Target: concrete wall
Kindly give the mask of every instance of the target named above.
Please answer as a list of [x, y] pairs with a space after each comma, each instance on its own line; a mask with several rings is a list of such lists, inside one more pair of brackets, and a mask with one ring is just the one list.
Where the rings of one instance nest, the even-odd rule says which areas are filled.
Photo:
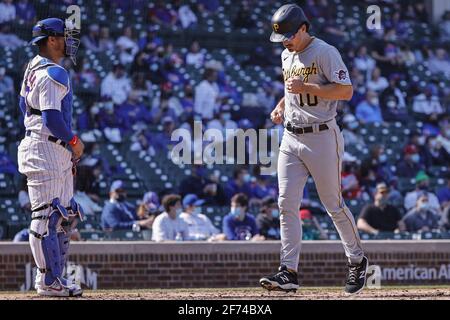
[[[220, 243], [192, 242], [159, 244], [152, 242], [80, 242], [71, 244], [70, 261], [75, 264], [68, 264], [68, 272], [77, 280], [91, 288], [179, 288], [202, 287], [250, 287], [258, 285], [258, 279], [263, 275], [274, 272], [278, 266], [280, 243], [276, 241], [257, 243], [236, 241]], [[382, 284], [421, 284], [425, 285], [450, 283], [450, 241], [421, 240], [423, 241], [365, 241], [364, 246], [371, 264], [380, 265], [383, 277]], [[343, 284], [346, 272], [346, 261], [340, 241], [303, 241], [299, 278], [303, 286], [339, 286]], [[0, 290], [27, 290], [32, 288], [33, 270], [34, 264], [28, 244], [0, 243]]]

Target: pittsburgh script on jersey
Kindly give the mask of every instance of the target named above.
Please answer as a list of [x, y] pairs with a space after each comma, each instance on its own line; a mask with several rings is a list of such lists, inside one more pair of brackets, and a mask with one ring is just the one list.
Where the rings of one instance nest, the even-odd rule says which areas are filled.
[[295, 65], [291, 68], [289, 70], [285, 70], [283, 71], [284, 81], [285, 81], [292, 77], [297, 76], [303, 76], [303, 82], [308, 82], [309, 78], [310, 75], [318, 73], [317, 68], [315, 63], [314, 61], [310, 67], [303, 67], [296, 65]]

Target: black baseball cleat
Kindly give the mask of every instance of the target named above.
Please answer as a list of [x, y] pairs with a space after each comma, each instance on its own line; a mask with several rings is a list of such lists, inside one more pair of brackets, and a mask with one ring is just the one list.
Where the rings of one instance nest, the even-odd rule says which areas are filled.
[[362, 291], [366, 283], [367, 273], [368, 267], [369, 265], [367, 257], [364, 256], [360, 264], [354, 265], [350, 264], [348, 265], [349, 269], [347, 276], [345, 288], [345, 292], [351, 294], [356, 294]]
[[277, 273], [266, 277], [261, 278], [259, 281], [260, 285], [265, 289], [269, 291], [274, 291], [295, 292], [299, 288], [297, 272], [289, 271], [286, 266], [282, 265]]

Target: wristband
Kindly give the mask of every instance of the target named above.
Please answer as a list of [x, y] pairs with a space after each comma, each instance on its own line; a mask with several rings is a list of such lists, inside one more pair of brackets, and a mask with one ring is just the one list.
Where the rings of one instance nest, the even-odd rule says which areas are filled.
[[69, 141], [69, 145], [73, 146], [76, 145], [79, 139], [78, 139], [77, 135], [74, 135], [72, 139]]

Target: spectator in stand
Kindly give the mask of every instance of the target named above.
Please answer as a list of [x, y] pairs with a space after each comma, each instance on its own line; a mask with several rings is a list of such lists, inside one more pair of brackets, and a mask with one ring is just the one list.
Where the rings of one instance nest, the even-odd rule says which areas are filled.
[[369, 78], [376, 66], [375, 61], [368, 53], [367, 51], [367, 47], [365, 45], [361, 45], [358, 50], [356, 55], [353, 61], [354, 63], [354, 67], [358, 70], [364, 73], [365, 79], [369, 79]]
[[366, 95], [366, 99], [359, 103], [356, 108], [356, 116], [359, 121], [363, 124], [372, 123], [383, 123], [383, 118], [382, 116], [377, 93], [372, 91], [367, 91]]
[[359, 147], [366, 147], [366, 145], [364, 140], [362, 136], [358, 135], [357, 131], [359, 127], [359, 123], [356, 118], [353, 114], [349, 113], [344, 116], [343, 121], [343, 128], [342, 132], [344, 137], [345, 145], [346, 147], [350, 146]]
[[280, 240], [280, 214], [277, 202], [274, 197], [268, 196], [262, 200], [262, 205], [260, 209], [260, 213], [256, 216], [256, 223], [260, 234], [267, 240]]
[[116, 46], [119, 51], [119, 60], [123, 65], [127, 65], [133, 62], [135, 55], [138, 53], [139, 49], [137, 42], [133, 34], [133, 30], [131, 26], [127, 26], [124, 30], [122, 36], [119, 37], [116, 42]]
[[444, 111], [441, 105], [440, 100], [437, 94], [435, 86], [429, 83], [425, 88], [423, 88], [419, 94], [414, 97], [413, 101], [413, 105], [412, 109], [420, 119], [424, 120], [429, 118], [434, 115], [439, 115], [445, 112]]
[[169, 146], [172, 146], [179, 142], [175, 141], [171, 140], [172, 133], [175, 129], [175, 122], [173, 118], [171, 117], [164, 117], [162, 120], [162, 124], [163, 128], [162, 132], [159, 133], [154, 136], [152, 140], [152, 145], [157, 153], [160, 152], [166, 155], [169, 150]]
[[398, 56], [399, 63], [403, 64], [407, 67], [412, 67], [416, 62], [416, 58], [414, 54], [411, 50], [408, 44], [403, 44], [400, 46], [400, 50]]
[[357, 173], [358, 165], [353, 161], [347, 161], [346, 162], [344, 158], [343, 165], [343, 169], [341, 173], [342, 194], [345, 199], [356, 199], [360, 198], [362, 191], [358, 180]]
[[421, 157], [425, 166], [427, 169], [433, 166], [444, 166], [450, 163], [450, 154], [442, 146], [441, 142], [434, 136], [428, 136], [426, 142], [426, 146], [423, 150]]
[[118, 230], [122, 229], [129, 230], [136, 229], [137, 226], [145, 228], [152, 225], [153, 219], [138, 220], [135, 210], [130, 203], [126, 202], [126, 191], [123, 182], [120, 180], [116, 180], [111, 184], [109, 196], [110, 196], [109, 201], [106, 202], [102, 213], [101, 220], [102, 228], [106, 231]]
[[302, 238], [305, 240], [327, 240], [328, 238], [326, 231], [322, 228], [316, 217], [313, 214], [311, 209], [303, 208], [299, 211], [299, 213], [302, 225]]
[[383, 118], [387, 121], [404, 121], [408, 119], [407, 111], [406, 106], [405, 99], [401, 91], [398, 87], [398, 82], [400, 79], [400, 74], [392, 74], [389, 78], [389, 87], [382, 91], [380, 97], [382, 109], [382, 114]]
[[264, 237], [260, 235], [256, 222], [256, 220], [252, 215], [247, 212], [248, 206], [248, 197], [242, 193], [238, 193], [233, 196], [231, 200], [231, 208], [230, 213], [223, 218], [223, 232], [226, 236], [226, 240], [246, 240], [259, 241], [264, 240]]
[[145, 73], [143, 72], [138, 72], [132, 75], [132, 86], [131, 90], [130, 95], [132, 95], [139, 101], [146, 104], [150, 103], [152, 96], [153, 91], [152, 90], [152, 85], [150, 81], [145, 78]]
[[388, 202], [392, 205], [399, 209], [403, 216], [404, 210], [403, 206], [404, 200], [402, 193], [398, 190], [398, 178], [394, 176], [389, 180], [389, 187]]
[[126, 125], [127, 129], [131, 130], [132, 126], [138, 123], [142, 123], [146, 124], [151, 122], [152, 118], [150, 111], [146, 107], [136, 91], [131, 91], [126, 102], [118, 106], [115, 111], [116, 115], [123, 120]]
[[153, 124], [159, 124], [163, 118], [170, 117], [173, 119], [179, 119], [183, 112], [183, 108], [179, 99], [175, 96], [170, 82], [165, 82], [161, 87], [161, 93], [159, 97], [157, 95], [154, 100], [153, 98], [151, 114], [153, 119]]
[[203, 80], [196, 86], [195, 91], [195, 99], [194, 97], [195, 104], [194, 109], [197, 114], [201, 115], [203, 120], [209, 120], [213, 118], [216, 109], [219, 96], [219, 88], [217, 82], [217, 71], [210, 69], [206, 69], [203, 75]]
[[250, 187], [251, 176], [248, 172], [248, 170], [244, 168], [236, 168], [233, 173], [233, 179], [228, 182], [225, 188], [225, 192], [228, 199], [231, 199], [235, 194], [240, 193], [244, 193], [247, 197], [251, 197], [251, 185]]
[[[15, 34], [11, 32], [11, 24], [7, 23], [2, 23], [4, 24], [0, 24], [0, 46], [6, 48], [13, 50], [17, 49], [17, 48], [25, 46], [28, 43], [21, 39]], [[0, 8], [0, 10], [0, 15], [2, 12]]]
[[162, 25], [166, 28], [172, 29], [176, 24], [178, 17], [176, 11], [167, 7], [163, 0], [156, 0], [154, 5], [149, 12], [149, 16], [151, 23], [156, 24]]
[[16, 8], [14, 5], [12, 0], [2, 0], [2, 2], [0, 2], [0, 24], [15, 20], [16, 18]]
[[103, 80], [101, 84], [101, 95], [103, 99], [111, 98], [114, 103], [120, 105], [126, 101], [131, 90], [131, 80], [127, 77], [125, 69], [122, 64], [114, 64], [113, 69]]
[[404, 149], [404, 155], [403, 159], [397, 165], [397, 169], [396, 174], [400, 177], [406, 177], [411, 178], [417, 175], [418, 172], [425, 168], [421, 162], [421, 157], [418, 149], [415, 145], [409, 144]]
[[447, 185], [437, 190], [437, 196], [441, 206], [443, 215], [442, 222], [443, 225], [447, 225], [447, 227], [449, 223], [450, 205], [450, 172], [447, 172], [446, 176], [447, 184]]
[[109, 27], [105, 26], [100, 27], [99, 40], [99, 47], [101, 52], [113, 51], [115, 45], [113, 40], [111, 39], [110, 35], [110, 31]]
[[193, 87], [189, 84], [188, 84], [184, 86], [184, 94], [180, 100], [180, 103], [182, 107], [183, 111], [180, 118], [180, 122], [190, 121], [190, 120], [194, 118], [194, 92]]
[[234, 27], [238, 29], [251, 29], [255, 27], [255, 22], [252, 18], [252, 11], [249, 6], [248, 1], [243, 0], [240, 5], [240, 9], [237, 12], [237, 14], [233, 22]]
[[421, 194], [426, 193], [427, 195], [427, 200], [430, 205], [430, 208], [434, 210], [439, 216], [441, 212], [440, 209], [440, 205], [439, 201], [437, 197], [434, 193], [430, 192], [430, 182], [429, 177], [424, 171], [420, 171], [415, 177], [416, 185], [416, 189], [412, 191], [407, 193], [404, 200], [404, 205], [405, 209], [409, 211], [409, 210], [413, 209], [417, 202]]
[[367, 86], [368, 90], [375, 91], [373, 92], [379, 93], [381, 92], [389, 86], [387, 79], [381, 75], [381, 72], [379, 68], [375, 68], [372, 72], [371, 76], [367, 83]]
[[396, 207], [389, 203], [389, 189], [385, 183], [379, 183], [376, 188], [376, 192], [374, 196], [374, 204], [367, 204], [362, 210], [357, 222], [358, 229], [365, 232], [376, 235], [380, 232], [385, 232], [404, 231], [405, 228], [402, 222], [402, 216], [400, 212]]
[[137, 216], [139, 220], [150, 220], [146, 227], [148, 229], [152, 229], [153, 224], [156, 217], [160, 214], [159, 207], [159, 201], [158, 197], [155, 193], [150, 191], [144, 194], [143, 199], [137, 210]]
[[403, 219], [405, 225], [408, 232], [423, 232], [432, 231], [439, 228], [439, 223], [440, 217], [435, 212], [429, 200], [429, 195], [425, 192], [421, 192], [418, 196], [415, 206]]
[[74, 198], [77, 203], [82, 207], [85, 214], [88, 215], [94, 216], [98, 213], [102, 212], [102, 207], [90, 197], [88, 193], [94, 177], [93, 178], [94, 172], [93, 174], [94, 167], [89, 167], [84, 165], [78, 167], [77, 170]]
[[89, 26], [89, 32], [88, 34], [81, 37], [81, 42], [85, 47], [85, 48], [94, 52], [98, 52], [102, 51], [99, 40], [100, 40], [99, 35], [100, 28], [99, 25], [94, 23]]
[[198, 21], [197, 17], [188, 4], [182, 4], [182, 0], [175, 0], [174, 5], [175, 9], [177, 9], [178, 17], [180, 23], [183, 29], [194, 29], [197, 27]]
[[384, 181], [388, 181], [392, 177], [392, 173], [390, 169], [390, 166], [387, 161], [387, 156], [385, 152], [385, 148], [381, 145], [376, 145], [371, 148], [370, 156], [363, 161], [361, 165], [361, 178], [366, 178], [372, 174], [374, 175], [373, 178], [375, 182]]
[[213, 225], [211, 221], [206, 215], [202, 214], [202, 206], [205, 201], [199, 198], [194, 194], [189, 194], [184, 197], [182, 202], [184, 210], [180, 217], [188, 226], [188, 240], [205, 240], [224, 239], [224, 236], [215, 237], [219, 235], [219, 230]]
[[36, 11], [34, 5], [27, 0], [18, 0], [18, 1], [15, 6], [16, 12], [16, 17], [23, 22], [27, 23], [28, 24], [34, 24], [36, 20]]
[[189, 51], [186, 55], [186, 64], [188, 65], [192, 65], [198, 68], [202, 67], [204, 64], [205, 59], [204, 54], [201, 50], [200, 46], [198, 42], [199, 41], [193, 41], [190, 47]]
[[166, 241], [182, 241], [189, 240], [189, 231], [188, 226], [180, 216], [182, 212], [181, 197], [175, 194], [170, 194], [163, 197], [162, 202], [164, 212], [157, 216], [154, 221], [153, 224], [152, 240], [157, 242]]
[[433, 73], [434, 74], [442, 73], [448, 77], [450, 76], [450, 60], [446, 51], [444, 48], [437, 48], [434, 55], [433, 55], [429, 58], [427, 62], [429, 71]]

